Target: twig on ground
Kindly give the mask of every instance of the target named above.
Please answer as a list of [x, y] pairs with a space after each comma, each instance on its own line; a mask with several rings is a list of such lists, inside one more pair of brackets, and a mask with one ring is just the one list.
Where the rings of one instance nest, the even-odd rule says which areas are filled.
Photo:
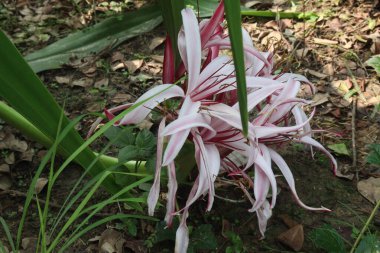
[[356, 113], [357, 101], [357, 97], [355, 96], [353, 97], [352, 110], [351, 124], [352, 136], [352, 156], [353, 154], [352, 166], [355, 170], [356, 180], [358, 181], [359, 179], [359, 175], [358, 177], [359, 171], [357, 167], [357, 159], [356, 140]]

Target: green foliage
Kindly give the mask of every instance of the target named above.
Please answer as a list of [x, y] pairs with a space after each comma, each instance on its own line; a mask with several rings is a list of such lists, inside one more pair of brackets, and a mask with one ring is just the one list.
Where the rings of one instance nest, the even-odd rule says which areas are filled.
[[335, 152], [337, 154], [350, 156], [350, 154], [347, 148], [346, 144], [342, 143], [336, 143], [338, 144], [334, 144], [328, 145], [328, 149], [329, 148]]
[[380, 166], [380, 144], [370, 144], [369, 146], [370, 152], [367, 157], [367, 162], [371, 164]]
[[[0, 60], [0, 98], [4, 99], [11, 106], [52, 142], [56, 138], [56, 134], [62, 111], [60, 107], [49, 92], [28, 65], [14, 46], [2, 31], [0, 31]], [[65, 156], [72, 154], [84, 142], [80, 135], [74, 129], [70, 129], [65, 139], [60, 143], [59, 152]], [[75, 159], [84, 168], [89, 166], [96, 157], [91, 150], [86, 147]], [[101, 163], [97, 163], [89, 173], [93, 175], [96, 175], [105, 169]], [[117, 191], [114, 184], [108, 178], [105, 182], [106, 188], [111, 191]], [[62, 128], [66, 127], [69, 123], [68, 117], [63, 116], [62, 121]]]
[[202, 224], [194, 229], [191, 234], [189, 244], [188, 253], [192, 253], [201, 252], [205, 250], [212, 250], [217, 248], [217, 241], [211, 224]]
[[366, 64], [372, 67], [373, 67], [377, 74], [378, 75], [380, 76], [380, 55], [375, 55], [370, 58], [370, 59], [366, 61]]
[[344, 241], [337, 231], [329, 225], [325, 225], [321, 227], [314, 229], [311, 233], [310, 238], [316, 248], [321, 249], [327, 252], [328, 253], [343, 253], [347, 252], [344, 243]]
[[246, 252], [246, 249], [244, 247], [243, 242], [240, 237], [240, 236], [235, 233], [232, 231], [227, 231], [225, 234], [229, 240], [230, 241], [230, 245], [226, 247], [225, 253], [241, 253]]
[[380, 240], [378, 236], [379, 235], [367, 235], [363, 237], [360, 243], [355, 251], [355, 253], [375, 253], [380, 252]]
[[135, 136], [133, 132], [133, 128], [131, 127], [124, 127], [126, 128], [111, 126], [104, 134], [104, 135], [109, 141], [114, 140], [112, 144], [120, 148], [130, 145], [133, 145], [135, 142]]
[[73, 57], [80, 58], [93, 54], [99, 54], [106, 50], [110, 50], [126, 40], [134, 37], [146, 32], [150, 31], [159, 25], [162, 21], [161, 14], [157, 4], [137, 11], [114, 16], [104, 20], [89, 28], [74, 33], [42, 49], [27, 55], [25, 58], [36, 73], [48, 69], [56, 69], [62, 67], [63, 64], [68, 64]]
[[242, 34], [241, 26], [241, 22], [240, 1], [232, 0], [225, 0], [224, 2], [229, 33], [232, 49], [236, 75], [237, 81], [237, 87], [239, 102], [239, 107], [243, 130], [244, 137], [248, 135], [248, 116], [247, 93], [245, 74], [244, 57]]

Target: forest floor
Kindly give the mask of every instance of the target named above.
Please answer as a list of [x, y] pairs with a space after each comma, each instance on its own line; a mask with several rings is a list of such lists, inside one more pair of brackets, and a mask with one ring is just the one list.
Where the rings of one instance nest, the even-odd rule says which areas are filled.
[[[255, 214], [249, 213], [250, 203], [244, 199], [240, 191], [232, 187], [220, 187], [215, 190], [218, 197], [211, 212], [205, 214], [205, 200], [194, 206], [188, 223], [194, 231], [192, 241], [195, 252], [229, 252], [288, 252], [301, 244], [300, 252], [321, 252], [328, 238], [343, 238], [343, 249], [350, 249], [358, 233], [373, 209], [373, 203], [379, 200], [374, 193], [380, 189], [380, 170], [367, 163], [368, 144], [380, 143], [380, 77], [364, 63], [373, 55], [380, 54], [380, 12], [372, 1], [358, 1], [322, 0], [318, 1], [279, 1], [271, 2], [245, 1], [253, 8], [280, 11], [284, 10], [311, 11], [319, 15], [312, 20], [292, 19], [277, 20], [245, 16], [243, 26], [249, 32], [257, 48], [275, 52], [276, 68], [280, 71], [298, 73], [306, 76], [317, 88], [310, 110], [315, 107], [316, 113], [312, 123], [313, 129], [327, 130], [316, 134], [316, 138], [334, 154], [338, 161], [339, 167], [337, 177], [332, 174], [326, 157], [317, 153], [313, 160], [310, 152], [295, 144], [283, 151], [283, 155], [294, 173], [299, 196], [308, 205], [318, 207], [322, 205], [333, 211], [328, 213], [317, 213], [304, 210], [296, 204], [286, 183], [282, 178], [278, 178], [280, 189], [278, 201], [269, 222], [265, 238], [261, 239]], [[116, 48], [86, 60], [85, 64], [75, 64], [56, 70], [50, 70], [39, 73], [39, 77], [60, 104], [64, 103], [67, 116], [71, 118], [88, 113], [98, 113], [107, 108], [133, 101], [146, 90], [160, 81], [162, 71], [164, 27], [160, 26], [152, 31], [129, 40]], [[27, 0], [5, 0], [0, 3], [0, 27], [13, 41], [23, 55], [38, 50], [78, 29], [82, 29], [120, 11], [132, 11], [148, 4], [148, 1], [124, 1], [116, 2], [96, 0], [93, 5], [86, 1], [64, 0], [31, 1]], [[9, 224], [12, 232], [16, 232], [29, 183], [46, 149], [40, 145], [26, 138], [15, 129], [0, 120], [0, 214]], [[124, 243], [124, 252], [172, 252], [174, 229], [163, 230], [162, 224], [156, 225], [152, 222], [138, 221], [127, 224], [111, 223], [91, 231], [68, 252], [96, 252], [109, 237], [117, 238]], [[66, 194], [81, 174], [81, 169], [73, 165], [68, 168], [55, 186], [53, 197], [54, 206], [51, 215], [63, 204]], [[33, 252], [33, 242], [39, 227], [38, 213], [33, 203], [25, 229], [26, 244], [22, 252]], [[76, 128], [85, 136], [96, 116], [86, 118]], [[377, 214], [370, 229], [373, 233], [380, 228], [380, 218]], [[107, 208], [106, 212], [130, 212], [122, 207], [115, 206]], [[164, 207], [156, 216], [163, 221]], [[5, 234], [0, 230], [0, 240], [7, 242]], [[299, 96], [309, 96], [307, 89], [303, 89]], [[204, 238], [213, 238], [204, 243], [197, 241]], [[213, 250], [205, 250], [214, 244], [218, 246]], [[102, 198], [106, 193], [100, 192], [96, 198]], [[160, 234], [165, 239], [154, 239]], [[364, 186], [358, 190], [358, 181]], [[377, 188], [368, 182], [377, 182]], [[137, 232], [133, 232], [131, 227], [136, 226]]]

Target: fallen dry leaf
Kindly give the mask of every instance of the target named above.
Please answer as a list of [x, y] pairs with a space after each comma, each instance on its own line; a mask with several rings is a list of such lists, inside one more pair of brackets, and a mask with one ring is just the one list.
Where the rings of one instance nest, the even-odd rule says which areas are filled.
[[89, 78], [80, 78], [82, 79], [74, 80], [72, 83], [73, 86], [85, 87], [84, 88], [92, 86], [93, 82], [93, 79]]
[[314, 43], [324, 45], [337, 45], [338, 43], [338, 41], [329, 40], [329, 39], [314, 38], [313, 41], [314, 39]]
[[1, 165], [0, 166], [0, 190], [8, 190], [12, 186], [12, 182], [10, 174], [10, 168], [8, 164], [3, 164]]
[[376, 204], [379, 200], [380, 202], [380, 178], [378, 178], [370, 177], [370, 178], [358, 182], [357, 187], [359, 192], [367, 199], [374, 204]]
[[155, 37], [151, 42], [149, 45], [149, 50], [151, 50], [151, 51], [158, 47], [159, 46], [165, 41], [165, 37]]
[[300, 223], [279, 235], [277, 238], [280, 242], [296, 251], [297, 251], [301, 250], [304, 242], [304, 234], [303, 227]]
[[35, 153], [35, 150], [34, 149], [31, 149], [27, 150], [28, 151], [22, 153], [20, 159], [24, 161], [29, 161], [29, 162], [33, 160], [33, 157]]
[[71, 81], [72, 77], [70, 76], [56, 76], [55, 79], [56, 80], [58, 84], [69, 84]]
[[4, 141], [0, 142], [0, 149], [9, 149], [15, 151], [21, 152], [25, 152], [27, 150], [28, 146], [28, 144], [24, 141], [22, 141], [18, 139], [12, 134], [8, 134], [3, 140]]
[[134, 73], [139, 69], [140, 69], [143, 63], [143, 60], [141, 59], [136, 59], [138, 60], [126, 61], [125, 60], [125, 64], [129, 72], [130, 73]]
[[118, 104], [119, 103], [121, 103], [126, 102], [131, 100], [132, 96], [130, 94], [126, 94], [118, 93], [120, 94], [116, 94], [114, 98], [111, 101]]
[[94, 87], [100, 89], [98, 88], [103, 88], [107, 87], [109, 83], [109, 79], [108, 78], [104, 78], [102, 79], [101, 79], [95, 82]]
[[14, 152], [12, 152], [3, 160], [8, 164], [14, 164], [15, 162], [15, 157]]
[[314, 97], [313, 98], [313, 104], [312, 102], [311, 106], [317, 106], [325, 103], [329, 101], [329, 96], [331, 96], [327, 93], [316, 93]]
[[36, 194], [39, 194], [41, 192], [48, 182], [48, 179], [44, 178], [38, 178], [35, 186], [35, 190]]
[[123, 253], [123, 246], [126, 240], [123, 238], [123, 234], [113, 229], [106, 229], [101, 235], [98, 246], [99, 246], [99, 252], [102, 253]]
[[328, 75], [322, 73], [309, 69], [307, 69], [307, 72], [312, 75], [321, 79], [324, 79], [328, 77]]

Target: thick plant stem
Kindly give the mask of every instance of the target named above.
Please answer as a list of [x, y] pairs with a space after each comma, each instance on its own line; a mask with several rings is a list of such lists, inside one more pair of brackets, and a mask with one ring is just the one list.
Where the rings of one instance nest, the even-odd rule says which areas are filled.
[[269, 11], [249, 10], [241, 10], [241, 15], [244, 16], [248, 16], [263, 17], [272, 18], [279, 17], [280, 19], [284, 19], [288, 18], [293, 19], [310, 19], [311, 17], [315, 17], [318, 16], [314, 13], [305, 13], [305, 14], [301, 12], [275, 12]]
[[45, 135], [40, 131], [20, 114], [15, 110], [2, 101], [0, 101], [0, 119], [2, 119], [9, 124], [21, 131], [22, 133], [45, 146], [49, 147], [53, 144], [52, 140]]
[[364, 226], [361, 231], [354, 244], [352, 248], [351, 249], [350, 253], [354, 253], [355, 250], [364, 234], [368, 228], [371, 222], [380, 206], [380, 201], [378, 201], [376, 205], [372, 211]]
[[[0, 119], [4, 120], [5, 122], [21, 131], [24, 135], [41, 144], [48, 148], [50, 148], [53, 143], [53, 141], [46, 136], [31, 123], [15, 110], [2, 101], [0, 101]], [[117, 158], [104, 155], [99, 156], [99, 161], [103, 162], [106, 167], [110, 167], [119, 163]], [[123, 164], [130, 170], [133, 170], [135, 167], [136, 161], [131, 161]], [[145, 168], [145, 162], [142, 162], [139, 167], [141, 169]], [[99, 155], [96, 152], [95, 155]], [[62, 152], [60, 152], [63, 156]]]

